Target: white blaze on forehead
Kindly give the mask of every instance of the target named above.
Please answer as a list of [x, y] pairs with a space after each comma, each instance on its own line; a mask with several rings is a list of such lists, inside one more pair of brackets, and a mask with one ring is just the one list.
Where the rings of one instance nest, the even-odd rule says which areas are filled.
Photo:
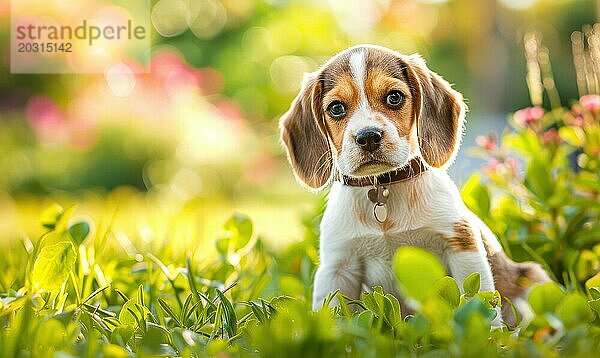
[[369, 120], [371, 116], [372, 112], [369, 106], [365, 90], [366, 65], [365, 56], [365, 51], [362, 49], [354, 52], [350, 55], [349, 64], [351, 75], [358, 88], [359, 96], [359, 102], [355, 112], [350, 119], [348, 126], [349, 132], [353, 133], [371, 124]]
[[349, 61], [351, 73], [359, 89], [359, 91], [363, 96], [364, 92], [364, 81], [366, 72], [364, 50], [360, 50], [351, 54]]

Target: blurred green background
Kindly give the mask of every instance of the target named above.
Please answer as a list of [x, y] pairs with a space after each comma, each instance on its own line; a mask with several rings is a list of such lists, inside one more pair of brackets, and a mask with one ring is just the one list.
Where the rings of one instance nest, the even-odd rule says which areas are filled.
[[[10, 75], [9, 58], [9, 2], [0, 1], [0, 246], [11, 246], [22, 239], [39, 237], [43, 228], [38, 225], [40, 212], [52, 201], [65, 206], [78, 203], [80, 211], [112, 223], [122, 231], [149, 242], [158, 237], [166, 239], [175, 228], [191, 240], [200, 232], [211, 237], [233, 210], [251, 214], [259, 233], [277, 248], [304, 237], [300, 218], [320, 205], [323, 194], [308, 194], [296, 183], [288, 167], [277, 134], [277, 120], [297, 93], [303, 73], [314, 70], [326, 59], [349, 46], [361, 43], [374, 43], [407, 53], [418, 52], [424, 56], [430, 68], [444, 76], [467, 98], [470, 110], [464, 147], [473, 146], [475, 136], [504, 128], [507, 113], [531, 104], [525, 77], [527, 71], [522, 38], [528, 31], [538, 32], [549, 51], [555, 80], [563, 102], [579, 97], [571, 52], [570, 33], [598, 21], [599, 3], [591, 0], [423, 0], [329, 1], [173, 0], [152, 1], [153, 45], [149, 74], [136, 74], [124, 79], [101, 75]], [[463, 151], [450, 173], [461, 183], [478, 164]]]

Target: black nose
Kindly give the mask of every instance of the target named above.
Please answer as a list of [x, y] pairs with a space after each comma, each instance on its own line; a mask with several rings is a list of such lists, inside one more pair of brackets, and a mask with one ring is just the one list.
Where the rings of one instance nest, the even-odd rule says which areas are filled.
[[371, 152], [377, 150], [380, 146], [381, 141], [382, 137], [382, 131], [375, 129], [364, 129], [358, 132], [356, 136], [356, 141], [359, 146], [364, 150]]

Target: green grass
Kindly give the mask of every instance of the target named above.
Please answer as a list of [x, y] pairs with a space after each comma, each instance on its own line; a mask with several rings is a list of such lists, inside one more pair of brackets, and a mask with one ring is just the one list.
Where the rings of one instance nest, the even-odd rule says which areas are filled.
[[489, 330], [499, 298], [494, 292], [479, 292], [478, 273], [465, 282], [463, 295], [453, 279], [445, 275], [440, 263], [432, 255], [414, 248], [399, 250], [396, 265], [400, 287], [419, 304], [419, 309], [412, 315], [403, 316], [398, 300], [377, 288], [354, 301], [338, 295], [342, 305], [334, 309], [325, 307], [316, 312], [310, 310], [311, 277], [316, 260], [315, 237], [311, 228], [316, 218], [306, 218], [307, 238], [282, 251], [274, 252], [257, 236], [249, 218], [238, 214], [231, 217], [215, 239], [195, 237], [195, 250], [184, 253], [174, 251], [170, 244], [182, 230], [175, 220], [171, 236], [143, 249], [143, 237], [129, 237], [107, 223], [100, 223], [91, 231], [90, 222], [70, 219], [74, 209], [55, 206], [43, 212], [42, 223], [46, 231], [39, 239], [1, 252], [0, 349], [3, 356], [52, 356], [56, 354], [84, 356], [282, 356], [293, 357], [322, 356], [492, 356], [496, 355], [539, 356], [577, 356], [593, 354], [600, 346], [600, 294], [598, 277], [588, 281], [588, 294], [565, 290], [557, 285], [550, 284], [536, 288], [529, 297], [536, 316], [520, 326]]

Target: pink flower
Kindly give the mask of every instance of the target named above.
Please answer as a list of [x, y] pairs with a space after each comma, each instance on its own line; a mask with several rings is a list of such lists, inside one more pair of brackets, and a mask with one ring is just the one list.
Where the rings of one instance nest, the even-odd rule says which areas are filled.
[[503, 175], [511, 175], [515, 174], [518, 168], [518, 161], [514, 157], [508, 156], [504, 158], [492, 158], [487, 162], [483, 168], [484, 172], [489, 175], [496, 175], [494, 174]]
[[187, 64], [182, 57], [178, 53], [171, 51], [163, 51], [155, 54], [151, 62], [151, 73], [159, 82], [163, 84], [167, 91], [172, 94], [180, 92], [182, 88], [198, 88], [201, 82], [200, 73]]
[[600, 108], [600, 95], [590, 94], [584, 96], [580, 98], [580, 103], [591, 112], [595, 111]]
[[529, 107], [516, 111], [513, 116], [516, 123], [520, 125], [526, 125], [537, 122], [543, 117], [544, 111], [541, 107], [537, 106], [533, 107]]
[[545, 132], [542, 136], [542, 140], [543, 144], [547, 146], [553, 144], [558, 144], [562, 141], [556, 129], [549, 129], [549, 130]]
[[497, 159], [496, 158], [492, 158], [487, 163], [486, 162], [485, 169], [491, 171], [496, 171], [502, 163]]
[[577, 104], [574, 104], [571, 108], [571, 113], [575, 116], [581, 116], [583, 113], [581, 106]]
[[210, 67], [205, 67], [197, 70], [197, 73], [200, 79], [200, 86], [204, 95], [216, 94], [221, 92], [224, 86], [224, 77], [222, 73], [215, 69]]
[[27, 103], [25, 107], [25, 115], [28, 123], [32, 127], [40, 141], [45, 143], [56, 142], [62, 142], [67, 138], [68, 132], [66, 125], [66, 117], [62, 110], [50, 98], [40, 95], [35, 95]]
[[513, 157], [509, 156], [505, 158], [504, 163], [506, 167], [507, 168], [512, 171], [515, 171], [518, 167], [518, 161]]
[[213, 102], [215, 110], [221, 117], [232, 120], [236, 121], [240, 121], [244, 117], [241, 110], [236, 103], [230, 100], [226, 99], [220, 99]]
[[30, 124], [35, 127], [55, 125], [62, 121], [63, 115], [57, 105], [52, 100], [45, 96], [39, 95], [35, 95], [26, 103], [25, 114], [27, 119]]
[[487, 136], [478, 136], [476, 139], [476, 144], [488, 151], [495, 149], [497, 144], [495, 135], [491, 134]]

